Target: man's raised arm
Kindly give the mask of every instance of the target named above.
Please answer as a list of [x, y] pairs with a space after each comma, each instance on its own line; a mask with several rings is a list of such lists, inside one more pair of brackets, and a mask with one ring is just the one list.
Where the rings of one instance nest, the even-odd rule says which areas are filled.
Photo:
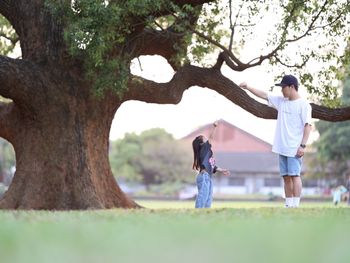
[[266, 100], [268, 99], [268, 95], [267, 92], [257, 89], [254, 88], [250, 86], [248, 86], [246, 82], [242, 82], [239, 86], [243, 89], [245, 89], [249, 91], [254, 94], [254, 95], [258, 97]]

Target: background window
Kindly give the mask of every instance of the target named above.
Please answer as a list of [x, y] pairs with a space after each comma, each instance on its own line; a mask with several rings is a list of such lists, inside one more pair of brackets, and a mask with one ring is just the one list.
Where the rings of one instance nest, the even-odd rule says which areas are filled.
[[237, 177], [233, 177], [229, 178], [229, 185], [234, 186], [244, 186], [245, 184], [245, 178]]
[[265, 178], [264, 181], [264, 186], [269, 187], [276, 187], [281, 186], [281, 179], [279, 178]]

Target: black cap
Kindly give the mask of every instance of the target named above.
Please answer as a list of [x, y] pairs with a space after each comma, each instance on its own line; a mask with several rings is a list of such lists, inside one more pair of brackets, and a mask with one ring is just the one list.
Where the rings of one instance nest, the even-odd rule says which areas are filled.
[[294, 87], [298, 87], [298, 82], [297, 78], [292, 75], [285, 75], [282, 79], [281, 83], [278, 83], [274, 85], [277, 86], [281, 86], [281, 87], [285, 86], [289, 86], [294, 85]]

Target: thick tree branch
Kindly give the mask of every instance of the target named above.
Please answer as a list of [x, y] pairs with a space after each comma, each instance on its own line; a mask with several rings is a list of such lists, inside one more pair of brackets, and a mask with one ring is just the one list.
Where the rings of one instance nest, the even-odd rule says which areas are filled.
[[189, 65], [187, 65], [177, 72], [169, 83], [158, 83], [138, 77], [135, 77], [131, 80], [128, 91], [125, 95], [123, 101], [134, 99], [151, 103], [168, 104], [176, 104], [180, 102], [184, 91], [191, 86], [195, 86], [206, 87], [216, 91], [234, 103], [246, 110], [259, 117], [270, 119], [276, 118], [276, 111], [271, 108], [252, 99], [246, 93], [230, 80], [222, 75], [217, 69], [207, 69]]
[[25, 75], [25, 72], [29, 73], [29, 71], [24, 69], [23, 65], [21, 60], [12, 59], [4, 56], [0, 56], [0, 95], [6, 98], [13, 99], [11, 100], [21, 99], [22, 97], [27, 95], [26, 90], [21, 88], [19, 79]]
[[350, 120], [350, 106], [348, 107], [331, 109], [329, 108], [311, 103], [312, 109], [312, 117], [318, 119], [327, 121], [332, 122], [346, 121]]
[[[236, 84], [221, 74], [221, 72], [215, 68], [210, 69], [187, 65], [180, 69], [174, 76], [170, 82], [166, 83], [159, 83], [141, 78], [136, 76], [131, 79], [128, 90], [124, 95], [123, 101], [132, 100], [138, 100], [151, 103], [166, 104], [176, 104], [180, 102], [184, 91], [192, 86], [197, 86], [209, 88], [219, 93], [235, 104], [258, 117], [266, 119], [277, 119], [277, 114], [276, 110], [266, 105], [259, 102], [252, 98]], [[341, 121], [350, 120], [350, 107], [334, 109], [327, 108], [319, 105], [312, 104], [312, 117], [328, 121]]]
[[12, 99], [13, 101], [18, 102], [18, 105], [26, 106], [26, 101], [32, 100], [32, 103], [35, 103], [35, 95], [37, 94], [36, 87], [28, 86], [32, 83], [40, 81], [39, 73], [39, 69], [32, 63], [24, 60], [18, 59], [14, 59], [4, 56], [0, 56], [0, 95], [6, 98]]
[[8, 103], [2, 102], [0, 102], [0, 137], [4, 138], [10, 142], [14, 143], [14, 137], [18, 130], [16, 125], [19, 119], [18, 116], [19, 112], [15, 106], [16, 105], [12, 102]]

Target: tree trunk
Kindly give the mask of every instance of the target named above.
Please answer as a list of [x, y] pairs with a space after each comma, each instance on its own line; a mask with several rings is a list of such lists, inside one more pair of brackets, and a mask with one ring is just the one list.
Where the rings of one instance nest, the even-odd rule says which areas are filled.
[[[88, 96], [57, 93], [57, 90], [64, 91], [63, 87], [59, 89], [52, 88], [57, 94], [38, 94], [40, 103], [35, 108], [42, 106], [40, 111], [36, 110], [29, 114], [21, 114], [18, 130], [12, 142], [16, 153], [16, 172], [13, 180], [8, 190], [0, 203], [0, 209], [42, 209], [55, 210], [78, 209], [99, 209], [120, 207], [125, 208], [135, 208], [139, 206], [122, 192], [112, 174], [109, 163], [108, 154], [110, 126], [116, 109], [115, 102], [109, 104], [104, 100]], [[66, 102], [60, 104], [58, 101]]]

